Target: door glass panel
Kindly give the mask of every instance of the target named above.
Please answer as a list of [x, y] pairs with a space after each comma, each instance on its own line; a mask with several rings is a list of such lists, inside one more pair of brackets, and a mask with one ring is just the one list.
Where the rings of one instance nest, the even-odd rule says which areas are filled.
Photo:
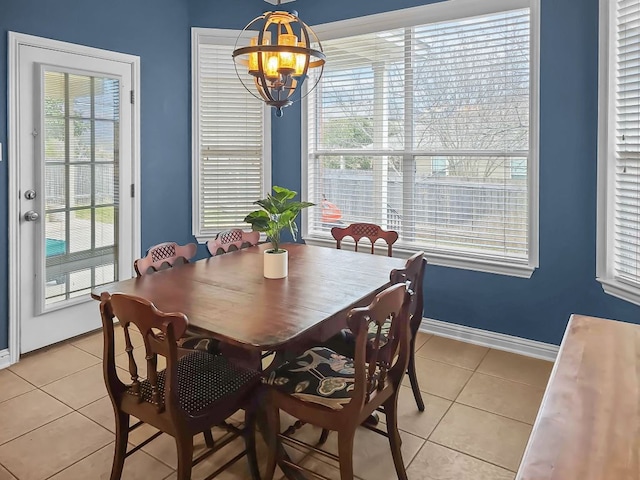
[[87, 295], [92, 287], [117, 279], [118, 249], [118, 165], [119, 157], [118, 138], [120, 115], [120, 82], [116, 79], [48, 71], [44, 75], [44, 133], [44, 240], [45, 270], [44, 287], [45, 305], [53, 305], [77, 297]]

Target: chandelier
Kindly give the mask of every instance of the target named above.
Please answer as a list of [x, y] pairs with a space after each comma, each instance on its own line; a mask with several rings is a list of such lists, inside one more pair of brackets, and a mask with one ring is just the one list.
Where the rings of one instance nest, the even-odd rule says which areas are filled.
[[[303, 98], [301, 92], [302, 86], [311, 69], [321, 68], [314, 84], [308, 88], [308, 92], [314, 89], [322, 74], [325, 58], [320, 42], [311, 28], [298, 18], [297, 12], [274, 11], [265, 13], [257, 17], [244, 28], [237, 41], [233, 56], [238, 77], [246, 89], [257, 98], [276, 109], [275, 115], [280, 118], [283, 114], [282, 109]], [[239, 64], [253, 78], [253, 84], [250, 89], [251, 80], [244, 80], [238, 69]], [[238, 47], [238, 42], [249, 37], [252, 33], [249, 46]], [[277, 0], [278, 6], [283, 0]], [[317, 45], [317, 50], [310, 47]]]

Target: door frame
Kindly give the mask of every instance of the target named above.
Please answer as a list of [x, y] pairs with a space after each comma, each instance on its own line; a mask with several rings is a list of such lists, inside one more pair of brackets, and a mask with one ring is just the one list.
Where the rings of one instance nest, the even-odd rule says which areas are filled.
[[20, 90], [19, 77], [19, 47], [23, 45], [55, 50], [66, 53], [87, 56], [129, 64], [131, 66], [133, 97], [134, 98], [131, 122], [132, 144], [131, 148], [132, 180], [135, 190], [132, 215], [132, 243], [134, 255], [139, 255], [141, 242], [140, 189], [140, 57], [71, 43], [54, 40], [10, 31], [8, 37], [8, 154], [7, 158], [8, 180], [8, 221], [9, 255], [8, 261], [9, 273], [8, 282], [9, 290], [8, 294], [9, 360], [10, 365], [18, 362], [20, 355], [20, 272], [19, 266], [21, 250], [20, 242], [19, 199], [20, 170], [18, 162], [21, 152], [19, 137], [19, 128], [20, 112], [18, 107]]

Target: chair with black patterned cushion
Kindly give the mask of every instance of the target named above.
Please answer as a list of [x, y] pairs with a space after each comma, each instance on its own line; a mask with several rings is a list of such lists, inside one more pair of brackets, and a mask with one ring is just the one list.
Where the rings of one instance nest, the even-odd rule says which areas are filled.
[[[261, 385], [258, 372], [232, 365], [225, 357], [199, 351], [181, 352], [177, 342], [187, 328], [188, 320], [182, 313], [163, 313], [147, 300], [129, 295], [103, 293], [100, 306], [102, 318], [104, 338], [103, 368], [105, 383], [115, 411], [116, 421], [115, 451], [110, 480], [117, 480], [121, 478], [125, 458], [164, 432], [175, 438], [178, 457], [177, 480], [191, 479], [192, 466], [222, 448], [239, 435], [245, 437], [246, 449], [222, 467], [214, 475], [246, 455], [249, 461], [248, 477], [259, 479], [255, 448], [254, 426], [256, 389]], [[131, 383], [123, 383], [117, 373], [114, 348], [114, 315], [119, 319], [125, 339]], [[144, 422], [160, 430], [146, 441], [128, 451], [128, 433]], [[146, 377], [139, 377], [143, 366], [137, 364], [129, 332], [132, 325], [143, 335]], [[209, 449], [193, 460], [193, 435], [204, 433]], [[242, 407], [245, 411], [245, 426], [241, 429], [225, 423], [227, 419]], [[226, 427], [229, 432], [225, 439], [213, 441], [210, 429], [215, 426]], [[158, 356], [166, 359], [166, 369], [158, 369]], [[130, 427], [130, 415], [141, 421]]]
[[194, 243], [190, 243], [183, 246], [173, 242], [166, 242], [150, 247], [145, 257], [138, 259], [134, 262], [134, 268], [138, 277], [152, 272], [182, 264], [187, 263], [195, 256], [198, 246]]
[[[346, 320], [355, 337], [355, 355], [351, 358], [339, 354], [325, 347], [312, 348], [275, 369], [263, 380], [268, 386], [265, 405], [268, 419], [267, 435], [269, 451], [265, 480], [273, 478], [276, 463], [292, 467], [290, 460], [281, 455], [280, 443], [298, 448], [305, 445], [318, 453], [339, 462], [341, 480], [353, 480], [353, 446], [356, 429], [377, 409], [384, 408], [387, 421], [387, 432], [378, 432], [388, 436], [398, 479], [407, 480], [407, 477], [400, 449], [401, 442], [397, 426], [397, 403], [400, 386], [408, 365], [410, 343], [409, 312], [411, 293], [404, 284], [396, 284], [378, 294], [370, 306], [352, 309]], [[280, 409], [304, 422], [338, 433], [338, 456], [334, 455], [281, 433], [279, 415]], [[388, 321], [390, 325], [383, 341], [383, 327]], [[292, 468], [305, 470], [300, 464]], [[374, 340], [369, 339], [373, 330]]]
[[350, 237], [355, 241], [355, 251], [358, 251], [358, 245], [361, 239], [366, 238], [371, 242], [371, 253], [375, 253], [375, 242], [380, 239], [384, 240], [387, 245], [387, 253], [390, 258], [392, 255], [392, 246], [398, 239], [398, 233], [392, 230], [386, 231], [377, 225], [369, 223], [353, 223], [346, 227], [333, 227], [330, 232], [337, 243], [336, 247], [341, 250], [343, 238]]
[[245, 247], [257, 245], [260, 239], [260, 233], [256, 231], [246, 232], [240, 229], [234, 229], [218, 233], [214, 239], [207, 242], [207, 247], [212, 257], [220, 254], [238, 250]]
[[[180, 245], [174, 242], [166, 242], [150, 247], [145, 257], [139, 259], [134, 262], [134, 268], [138, 277], [176, 266], [182, 265], [188, 263], [196, 255], [197, 245], [194, 243]], [[212, 338], [187, 330], [184, 338], [180, 340], [180, 347], [186, 349], [195, 350], [199, 350], [214, 354], [219, 352], [219, 342]]]
[[[423, 412], [425, 408], [419, 386], [415, 366], [415, 342], [422, 321], [424, 305], [423, 294], [423, 282], [424, 274], [427, 263], [423, 252], [418, 252], [410, 257], [405, 264], [405, 268], [393, 270], [390, 275], [391, 283], [406, 283], [413, 292], [410, 310], [410, 328], [411, 334], [410, 355], [407, 373], [418, 409]], [[355, 338], [350, 329], [345, 329], [327, 341], [326, 346], [343, 355], [354, 356]], [[384, 334], [389, 326], [387, 322], [383, 328], [383, 337], [381, 341], [385, 341]], [[368, 339], [373, 340], [373, 336], [371, 333]]]

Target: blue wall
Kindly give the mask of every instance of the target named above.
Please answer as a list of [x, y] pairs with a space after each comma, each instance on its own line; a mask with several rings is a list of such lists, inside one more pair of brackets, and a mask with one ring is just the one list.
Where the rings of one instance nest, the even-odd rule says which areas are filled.
[[[541, 0], [541, 110], [540, 149], [540, 267], [529, 280], [433, 266], [427, 268], [425, 287], [427, 317], [551, 343], [559, 343], [571, 313], [580, 313], [635, 322], [640, 321], [640, 308], [604, 294], [600, 285], [595, 279], [597, 97], [598, 0]], [[283, 119], [273, 118], [273, 182], [297, 190], [301, 189], [300, 150], [300, 108], [295, 105], [286, 109]], [[298, 0], [285, 6], [295, 8], [306, 23], [313, 25], [395, 9], [411, 7], [436, 2], [412, 0], [363, 0], [347, 2], [336, 0]], [[267, 9], [268, 5], [252, 1], [247, 9], [230, 9], [222, 15], [214, 13], [216, 6], [208, 0], [192, 0], [190, 6], [190, 21], [193, 26], [220, 27], [219, 19], [225, 18], [229, 28], [241, 28], [254, 16]], [[238, 18], [238, 10], [242, 10], [242, 18]]]
[[[540, 267], [529, 280], [433, 266], [428, 267], [426, 279], [426, 316], [441, 320], [558, 344], [571, 312], [639, 322], [640, 308], [604, 294], [595, 277], [598, 0], [542, 0], [541, 81]], [[10, 30], [139, 55], [142, 60], [142, 248], [170, 238], [180, 242], [192, 241], [190, 219], [191, 202], [190, 173], [190, 26], [239, 29], [270, 6], [259, 0], [237, 0], [229, 3], [209, 0], [114, 0], [105, 3], [94, 0], [0, 0], [0, 91], [6, 91], [6, 32]], [[283, 118], [273, 120], [273, 183], [300, 190], [300, 108], [296, 105], [288, 108]], [[391, 9], [388, 0], [355, 0], [348, 2], [333, 0], [298, 0], [293, 6], [310, 25], [381, 12]], [[0, 350], [7, 347], [7, 201], [0, 201]], [[436, 2], [414, 0], [394, 0], [393, 10]], [[0, 163], [0, 198], [6, 198], [7, 162]], [[0, 115], [0, 138], [6, 159], [6, 115]], [[6, 111], [6, 96], [0, 96], [0, 110]]]
[[[189, 105], [190, 99], [189, 67], [190, 61], [190, 36], [186, 0], [111, 0], [107, 1], [87, 0], [0, 0], [0, 92], [7, 92], [7, 31], [13, 31], [137, 55], [141, 57], [142, 92], [139, 96], [141, 102], [142, 244], [143, 249], [155, 243], [172, 239], [182, 242], [192, 241], [191, 230]], [[0, 162], [0, 349], [7, 348], [7, 274], [7, 161]], [[2, 93], [0, 100], [0, 141], [3, 145], [3, 158], [7, 156], [7, 97]]]

